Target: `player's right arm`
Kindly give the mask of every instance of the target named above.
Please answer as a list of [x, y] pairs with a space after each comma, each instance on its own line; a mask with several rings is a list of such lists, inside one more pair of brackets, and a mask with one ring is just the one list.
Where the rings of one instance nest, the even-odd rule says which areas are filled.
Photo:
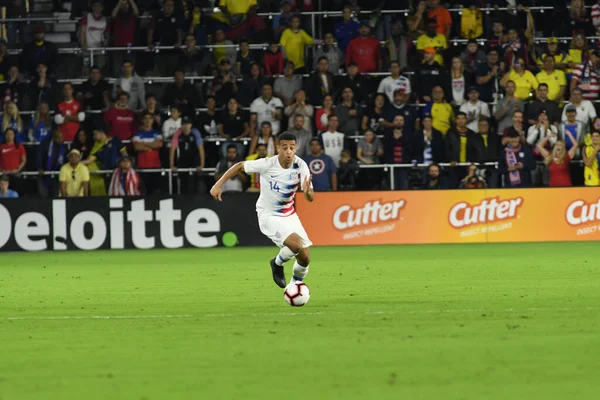
[[267, 167], [267, 158], [249, 161], [242, 161], [235, 164], [226, 171], [217, 181], [210, 191], [210, 195], [217, 200], [222, 201], [222, 185], [236, 175], [246, 173], [250, 174], [253, 173], [263, 173]]

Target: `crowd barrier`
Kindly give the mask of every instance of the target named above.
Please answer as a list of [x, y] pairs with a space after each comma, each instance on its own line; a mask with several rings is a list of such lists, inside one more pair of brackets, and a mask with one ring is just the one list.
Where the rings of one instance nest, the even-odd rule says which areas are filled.
[[422, 191], [318, 193], [313, 204], [298, 196], [297, 209], [309, 237], [316, 246], [453, 243], [536, 242], [600, 240], [600, 190], [596, 188], [548, 188], [544, 189], [517, 189]]
[[124, 249], [178, 248], [189, 247], [203, 248], [235, 245], [252, 246], [267, 245], [271, 243], [260, 232], [255, 211], [256, 194], [227, 195], [226, 201], [217, 202], [208, 195], [167, 197], [152, 196], [141, 198], [110, 198], [46, 199], [0, 199], [0, 251], [16, 251]]

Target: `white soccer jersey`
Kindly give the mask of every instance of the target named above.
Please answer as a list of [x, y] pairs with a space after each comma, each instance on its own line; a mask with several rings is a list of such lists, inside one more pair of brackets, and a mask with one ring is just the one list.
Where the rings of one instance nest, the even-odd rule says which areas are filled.
[[273, 97], [267, 103], [261, 96], [253, 101], [250, 107], [250, 114], [256, 114], [257, 118], [257, 129], [260, 129], [261, 124], [264, 122], [270, 122], [272, 127], [272, 131], [274, 136], [280, 133], [280, 121], [274, 118], [272, 114], [278, 109], [283, 109], [283, 103], [279, 98]]
[[259, 218], [263, 216], [289, 216], [295, 213], [294, 200], [296, 192], [301, 189], [302, 182], [310, 176], [310, 172], [306, 163], [296, 155], [291, 168], [285, 169], [280, 165], [278, 155], [274, 157], [248, 161], [244, 161], [244, 169], [247, 174], [256, 173], [260, 174], [260, 195], [256, 204], [256, 208]]
[[162, 130], [162, 135], [165, 142], [166, 147], [170, 147], [170, 143], [173, 136], [180, 128], [181, 130], [181, 125], [182, 119], [180, 118], [176, 120], [169, 118], [163, 123]]
[[473, 120], [467, 124], [467, 128], [475, 132], [480, 131], [478, 126], [480, 117], [485, 116], [489, 118], [490, 116], [489, 108], [487, 104], [481, 101], [477, 101], [477, 103], [473, 104], [470, 102], [463, 103], [460, 107], [460, 111], [465, 113], [469, 117], [473, 118]]
[[344, 148], [344, 139], [345, 135], [340, 132], [334, 132], [326, 131], [321, 134], [323, 144], [323, 148], [325, 153], [332, 158], [336, 166], [339, 167], [339, 163], [341, 159], [341, 155]]
[[399, 89], [403, 90], [405, 94], [411, 94], [411, 87], [410, 80], [403, 76], [399, 76], [396, 80], [390, 76], [388, 76], [381, 81], [378, 88], [378, 93], [382, 93], [386, 95], [391, 103], [394, 101], [394, 92]]

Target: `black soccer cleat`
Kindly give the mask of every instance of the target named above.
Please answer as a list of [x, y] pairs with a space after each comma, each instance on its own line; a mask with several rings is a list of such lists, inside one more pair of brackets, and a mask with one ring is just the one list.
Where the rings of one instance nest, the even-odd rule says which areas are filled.
[[281, 288], [285, 288], [286, 286], [286, 278], [285, 280], [284, 270], [283, 266], [278, 266], [275, 262], [275, 258], [274, 258], [270, 260], [270, 264], [272, 272], [273, 279], [276, 284]]

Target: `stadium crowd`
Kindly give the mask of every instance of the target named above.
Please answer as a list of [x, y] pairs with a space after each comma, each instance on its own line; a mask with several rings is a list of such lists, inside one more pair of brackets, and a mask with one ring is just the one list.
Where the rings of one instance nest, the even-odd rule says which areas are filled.
[[[585, 5], [583, 0], [562, 2], [551, 11], [534, 14], [527, 1], [500, 0], [445, 2], [439, 0], [370, 2], [331, 0], [327, 11], [341, 10], [341, 16], [315, 19], [309, 13], [318, 9], [315, 0], [221, 0], [216, 2], [187, 0], [94, 0], [73, 2], [71, 12], [78, 22], [76, 37], [81, 52], [69, 57], [46, 37], [46, 24], [29, 29], [15, 21], [6, 23], [7, 38], [0, 40], [0, 93], [2, 97], [2, 128], [0, 134], [0, 196], [115, 196], [149, 194], [159, 192], [202, 193], [237, 160], [275, 156], [278, 135], [288, 130], [298, 138], [298, 155], [309, 164], [316, 190], [418, 189], [600, 185], [600, 123], [594, 102], [600, 94], [600, 50], [593, 45], [600, 27], [600, 1]], [[223, 186], [224, 191], [258, 191], [260, 182], [256, 176], [240, 175]], [[16, 0], [6, 16], [18, 16], [22, 0]], [[402, 165], [391, 173], [378, 165]], [[410, 6], [410, 12], [385, 12]], [[479, 8], [499, 6], [488, 13]], [[461, 6], [461, 14], [447, 10]], [[132, 51], [137, 46], [144, 46], [146, 51]]]

